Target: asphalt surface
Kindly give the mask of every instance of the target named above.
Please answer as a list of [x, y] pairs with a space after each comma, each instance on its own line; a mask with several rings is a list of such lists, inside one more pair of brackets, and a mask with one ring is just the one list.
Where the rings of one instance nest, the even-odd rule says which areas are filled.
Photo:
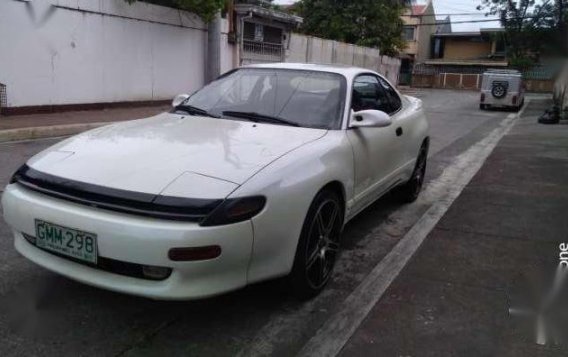
[[534, 101], [500, 141], [482, 166], [427, 237], [421, 247], [391, 285], [342, 350], [340, 356], [568, 356], [568, 282], [559, 269], [560, 246], [568, 237], [568, 222], [565, 215], [568, 209], [568, 121], [558, 125], [539, 125], [536, 120], [550, 104]]
[[[13, 248], [12, 238], [7, 226], [0, 221], [0, 356], [28, 355], [59, 356], [74, 355], [97, 356], [192, 355], [229, 356], [239, 354], [244, 356], [257, 355], [289, 356], [298, 352], [323, 323], [330, 318], [340, 304], [417, 221], [437, 197], [430, 197], [411, 205], [402, 206], [387, 195], [346, 226], [343, 240], [344, 250], [338, 262], [333, 280], [320, 296], [309, 302], [299, 302], [289, 295], [280, 280], [256, 285], [217, 298], [194, 302], [161, 302], [118, 294], [82, 285], [47, 271], [22, 258]], [[478, 110], [478, 93], [436, 90], [415, 93], [424, 101], [431, 128], [431, 150], [426, 181], [434, 180], [458, 156], [487, 135], [510, 113]], [[0, 145], [0, 187], [5, 185], [13, 171], [34, 154], [58, 141], [50, 139]]]

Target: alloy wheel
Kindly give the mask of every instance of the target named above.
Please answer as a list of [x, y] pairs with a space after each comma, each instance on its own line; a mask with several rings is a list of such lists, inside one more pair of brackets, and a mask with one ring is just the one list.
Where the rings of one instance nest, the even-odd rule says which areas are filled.
[[330, 277], [339, 249], [340, 224], [341, 220], [341, 210], [339, 204], [335, 200], [327, 199], [320, 204], [311, 223], [309, 234], [309, 238], [306, 250], [306, 274], [307, 280], [312, 288], [318, 289], [326, 283]]
[[426, 167], [426, 153], [424, 152], [423, 151], [419, 157], [415, 170], [413, 180], [415, 183], [415, 194], [417, 197], [421, 190], [423, 185]]

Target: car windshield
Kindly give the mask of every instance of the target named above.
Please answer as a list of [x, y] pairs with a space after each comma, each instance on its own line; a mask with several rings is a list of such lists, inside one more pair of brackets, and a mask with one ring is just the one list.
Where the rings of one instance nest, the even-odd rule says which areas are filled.
[[216, 80], [192, 95], [183, 105], [205, 110], [209, 115], [240, 120], [247, 119], [286, 125], [294, 125], [311, 128], [340, 129], [344, 103], [346, 82], [343, 76], [332, 73], [313, 71], [244, 68], [229, 73]]

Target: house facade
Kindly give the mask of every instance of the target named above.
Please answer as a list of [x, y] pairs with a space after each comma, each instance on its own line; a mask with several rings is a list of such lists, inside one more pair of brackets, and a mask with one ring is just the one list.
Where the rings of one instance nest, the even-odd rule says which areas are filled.
[[242, 0], [232, 2], [232, 11], [229, 28], [230, 34], [230, 38], [234, 39], [237, 44], [238, 58], [237, 66], [249, 64], [273, 62], [283, 62], [285, 59], [286, 50], [289, 46], [292, 30], [296, 29], [303, 22], [303, 18], [293, 15], [272, 9], [266, 1], [260, 0]]
[[461, 32], [437, 33], [432, 35], [432, 58], [425, 62], [431, 64], [474, 65], [507, 66], [505, 47], [505, 43], [502, 29], [483, 29], [477, 32]]
[[431, 24], [436, 22], [434, 6], [431, 0], [424, 5], [417, 5], [412, 3], [406, 7], [405, 12], [401, 18], [404, 24], [403, 31], [403, 37], [406, 42], [406, 47], [400, 54], [401, 66], [400, 84], [410, 84], [412, 70], [415, 64], [422, 63], [430, 58], [431, 44], [431, 37], [436, 31], [437, 26]]

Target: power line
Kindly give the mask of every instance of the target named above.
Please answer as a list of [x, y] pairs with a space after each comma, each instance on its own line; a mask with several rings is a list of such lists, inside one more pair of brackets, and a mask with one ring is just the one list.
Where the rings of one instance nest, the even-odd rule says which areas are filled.
[[425, 23], [414, 25], [410, 25], [413, 26], [435, 26], [449, 24], [461, 24], [474, 23], [495, 22], [500, 22], [500, 20], [498, 19], [485, 19], [483, 20], [478, 20], [458, 21], [442, 21], [434, 23]]
[[[483, 20], [478, 20], [456, 21], [442, 21], [434, 23], [425, 23], [414, 25], [410, 25], [413, 26], [433, 26], [449, 24], [462, 24], [473, 23], [494, 22], [499, 22], [502, 20], [498, 19], [485, 19]], [[527, 16], [523, 17], [516, 17], [513, 19], [517, 20], [521, 20], [534, 18], [538, 18], [540, 16]]]
[[450, 13], [432, 14], [412, 15], [404, 15], [402, 16], [421, 17], [426, 17], [445, 16], [488, 16], [484, 13], [474, 12], [470, 12], [466, 13]]

